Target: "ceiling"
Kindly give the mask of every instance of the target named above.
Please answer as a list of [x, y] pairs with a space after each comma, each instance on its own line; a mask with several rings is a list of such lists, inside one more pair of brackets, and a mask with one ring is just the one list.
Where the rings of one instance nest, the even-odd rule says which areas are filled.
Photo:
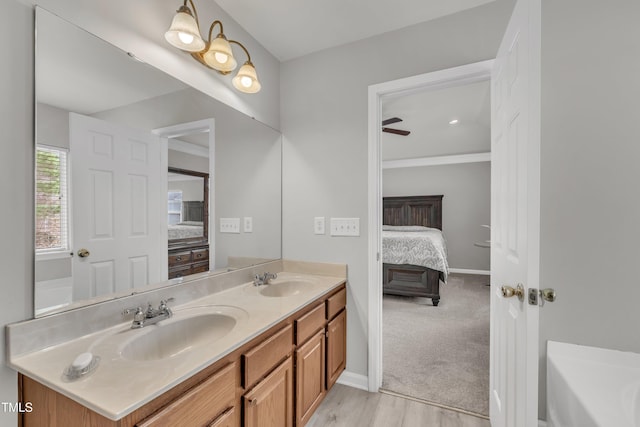
[[306, 0], [214, 0], [223, 9], [280, 61], [285, 61], [317, 51], [363, 39], [455, 13], [494, 1], [490, 0], [393, 0], [332, 0], [314, 1]]
[[[403, 118], [402, 122], [389, 125], [388, 127], [412, 131], [406, 137], [382, 132], [382, 159], [386, 160], [486, 152], [490, 152], [490, 85], [488, 80], [481, 82], [437, 90], [425, 91], [384, 100], [382, 104], [382, 119], [394, 117]], [[458, 123], [452, 126], [448, 123], [454, 119], [459, 119]]]

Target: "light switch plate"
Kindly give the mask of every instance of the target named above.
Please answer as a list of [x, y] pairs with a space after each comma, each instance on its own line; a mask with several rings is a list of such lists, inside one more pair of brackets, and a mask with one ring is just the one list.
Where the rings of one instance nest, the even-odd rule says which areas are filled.
[[350, 236], [352, 237], [360, 235], [359, 228], [359, 218], [331, 218], [330, 223], [330, 232], [331, 236]]
[[243, 230], [246, 233], [250, 233], [253, 231], [252, 222], [252, 217], [244, 217], [243, 220], [243, 225], [244, 223]]
[[324, 235], [325, 233], [325, 217], [315, 217], [314, 220], [314, 234], [319, 235]]
[[220, 218], [220, 233], [240, 233], [240, 218]]

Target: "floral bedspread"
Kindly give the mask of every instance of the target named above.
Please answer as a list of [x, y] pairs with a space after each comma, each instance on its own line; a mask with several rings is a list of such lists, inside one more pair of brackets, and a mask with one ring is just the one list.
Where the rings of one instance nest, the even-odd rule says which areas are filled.
[[415, 226], [388, 226], [384, 225], [382, 233], [383, 263], [396, 264], [409, 264], [423, 266], [441, 272], [441, 278], [445, 283], [449, 272], [449, 268], [447, 260], [447, 253], [445, 240], [441, 231], [434, 228]]

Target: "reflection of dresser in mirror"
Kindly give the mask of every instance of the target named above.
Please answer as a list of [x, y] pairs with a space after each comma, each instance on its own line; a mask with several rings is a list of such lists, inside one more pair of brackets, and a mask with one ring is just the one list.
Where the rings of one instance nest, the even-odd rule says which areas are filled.
[[168, 203], [167, 207], [168, 223], [168, 279], [181, 277], [197, 273], [209, 271], [208, 206], [208, 188], [209, 174], [200, 172], [170, 167], [168, 177]]

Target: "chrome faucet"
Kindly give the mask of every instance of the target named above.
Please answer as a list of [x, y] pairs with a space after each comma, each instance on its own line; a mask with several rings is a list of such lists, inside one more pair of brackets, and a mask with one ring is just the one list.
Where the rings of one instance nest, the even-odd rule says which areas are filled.
[[130, 329], [138, 329], [148, 325], [152, 325], [162, 320], [169, 319], [172, 315], [172, 311], [167, 305], [167, 303], [173, 301], [175, 298], [169, 298], [161, 301], [158, 308], [155, 310], [149, 302], [146, 311], [140, 306], [123, 310], [123, 315], [128, 315], [134, 312], [134, 318]]
[[272, 273], [266, 272], [261, 276], [260, 274], [256, 274], [253, 282], [254, 286], [259, 286], [266, 285], [270, 284], [270, 281], [277, 278], [277, 273]]

